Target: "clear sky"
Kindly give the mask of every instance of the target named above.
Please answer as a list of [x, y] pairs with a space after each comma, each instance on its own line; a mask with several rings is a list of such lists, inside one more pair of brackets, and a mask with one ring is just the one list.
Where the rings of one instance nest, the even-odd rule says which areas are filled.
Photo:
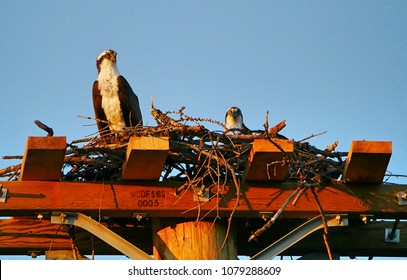
[[[285, 119], [287, 126], [281, 133], [296, 140], [327, 130], [325, 135], [311, 139], [310, 143], [322, 149], [339, 140], [338, 151], [348, 151], [352, 140], [387, 140], [393, 142], [393, 153], [388, 170], [395, 174], [407, 174], [406, 124], [407, 116], [407, 0], [381, 1], [370, 0], [360, 1], [307, 1], [303, 0], [267, 1], [95, 1], [0, 1], [0, 49], [2, 56], [0, 67], [0, 155], [23, 155], [27, 136], [46, 135], [32, 122], [37, 119], [52, 127], [57, 135], [67, 136], [68, 142], [85, 137], [97, 131], [94, 122], [76, 116], [93, 116], [91, 93], [92, 85], [97, 76], [95, 59], [104, 49], [115, 49], [118, 53], [118, 69], [129, 82], [139, 97], [142, 112], [147, 125], [156, 125], [149, 111], [150, 97], [154, 99], [155, 106], [163, 111], [174, 111], [185, 105], [185, 113], [193, 117], [209, 118], [222, 121], [228, 107], [236, 106], [242, 109], [246, 125], [252, 129], [261, 129], [268, 110], [270, 127]], [[0, 169], [17, 163], [0, 159]], [[395, 179], [391, 182], [407, 183], [407, 179]], [[208, 123], [208, 129], [221, 129]]]

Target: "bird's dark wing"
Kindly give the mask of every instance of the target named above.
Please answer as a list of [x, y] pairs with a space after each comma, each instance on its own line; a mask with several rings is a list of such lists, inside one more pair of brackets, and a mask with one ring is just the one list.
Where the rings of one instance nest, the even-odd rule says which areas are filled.
[[138, 97], [134, 93], [131, 87], [127, 81], [123, 76], [118, 76], [119, 97], [122, 108], [122, 113], [125, 120], [126, 126], [129, 127], [139, 125], [143, 125], [141, 110], [140, 109]]
[[246, 126], [243, 122], [242, 125], [242, 129], [241, 130], [243, 134], [251, 134], [251, 130], [248, 128]]
[[106, 116], [102, 107], [102, 98], [98, 84], [98, 81], [96, 80], [93, 85], [92, 94], [94, 109], [95, 117], [97, 120], [101, 120], [103, 122], [97, 121], [97, 123], [98, 129], [100, 134], [109, 132], [110, 130], [108, 126], [107, 120]]

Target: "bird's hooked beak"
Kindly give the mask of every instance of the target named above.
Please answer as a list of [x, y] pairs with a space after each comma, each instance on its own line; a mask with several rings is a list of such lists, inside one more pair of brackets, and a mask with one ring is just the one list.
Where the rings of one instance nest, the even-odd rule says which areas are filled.
[[229, 113], [235, 120], [239, 115], [239, 109], [235, 107], [231, 107], [233, 108], [230, 108]]
[[96, 62], [97, 68], [99, 73], [101, 69], [101, 65], [105, 59], [106, 60], [110, 61], [114, 64], [116, 64], [116, 59], [117, 55], [116, 51], [110, 49], [103, 52], [97, 57]]
[[110, 49], [106, 51], [106, 55], [103, 57], [113, 62], [116, 62], [117, 52], [113, 50]]
[[112, 61], [116, 62], [117, 52], [116, 52], [112, 50], [111, 51], [111, 55]]

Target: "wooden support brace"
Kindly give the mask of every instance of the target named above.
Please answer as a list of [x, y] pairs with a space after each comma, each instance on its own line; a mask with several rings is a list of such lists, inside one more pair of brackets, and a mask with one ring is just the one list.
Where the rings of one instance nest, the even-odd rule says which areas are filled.
[[343, 179], [350, 183], [382, 183], [392, 152], [392, 141], [352, 141], [351, 145], [345, 165], [343, 175]]
[[292, 154], [294, 150], [294, 144], [293, 140], [285, 140], [275, 139], [276, 144], [286, 153], [284, 153], [275, 145], [267, 139], [255, 139], [253, 143], [247, 163], [244, 175], [244, 180], [249, 181], [266, 181], [270, 180], [277, 181], [284, 181], [287, 171], [287, 166], [289, 165], [284, 164], [284, 160], [288, 160], [287, 155]]
[[122, 180], [158, 180], [159, 178], [168, 155], [169, 147], [169, 137], [154, 137], [140, 136], [142, 137], [135, 136], [130, 139], [126, 153], [126, 158], [123, 164], [122, 173]]
[[52, 181], [59, 180], [61, 176], [61, 171], [64, 160], [66, 145], [66, 136], [52, 137], [47, 136], [45, 137], [38, 137], [28, 136], [22, 164], [20, 180], [23, 181]]

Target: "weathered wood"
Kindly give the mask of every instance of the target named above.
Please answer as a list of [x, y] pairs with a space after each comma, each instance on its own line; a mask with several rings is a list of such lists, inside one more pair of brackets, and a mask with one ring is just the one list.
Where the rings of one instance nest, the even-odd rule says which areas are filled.
[[73, 250], [51, 250], [45, 252], [45, 259], [48, 260], [88, 260], [90, 259], [86, 257], [73, 251]]
[[352, 141], [351, 145], [345, 165], [343, 173], [343, 179], [350, 183], [382, 183], [392, 152], [392, 142], [386, 141]]
[[153, 250], [155, 259], [174, 260], [218, 260], [237, 259], [237, 249], [235, 246], [234, 230], [229, 231], [225, 244], [222, 248], [227, 232], [227, 226], [224, 222], [192, 221], [188, 221], [180, 222], [175, 219], [169, 219], [153, 218]]
[[[56, 257], [60, 251], [72, 251], [72, 246], [70, 237], [65, 226], [60, 227], [60, 225], [51, 224], [49, 220], [44, 219], [42, 220], [30, 218], [15, 218], [11, 219], [0, 219], [0, 255], [30, 255], [30, 252], [36, 252], [37, 255], [44, 255], [48, 250], [56, 253], [49, 253], [50, 258]], [[134, 219], [128, 220], [117, 219], [113, 221], [103, 222], [101, 223], [113, 231], [146, 252], [152, 255], [151, 225], [145, 223], [145, 221], [139, 222]], [[88, 232], [83, 229], [77, 227], [75, 230], [75, 243], [82, 255], [91, 255], [93, 251], [97, 255], [117, 255], [121, 253], [98, 238], [93, 236]]]
[[168, 155], [169, 147], [169, 137], [150, 137], [144, 136], [138, 137], [135, 136], [130, 138], [126, 153], [126, 158], [123, 164], [122, 173], [122, 180], [158, 180], [163, 169], [164, 164]]
[[[348, 227], [343, 227], [329, 228], [328, 240], [332, 253], [350, 257], [361, 256], [384, 257], [406, 257], [407, 247], [407, 240], [404, 239], [407, 233], [407, 222], [400, 222], [397, 227], [400, 231], [401, 238], [399, 243], [385, 243], [385, 228], [392, 229], [394, 223], [390, 221], [376, 221], [365, 224], [359, 221], [352, 221]], [[321, 230], [312, 234], [297, 244], [287, 250], [283, 255], [302, 255], [314, 252], [326, 252]]]
[[[0, 216], [32, 216], [36, 217], [38, 212], [68, 211], [79, 212], [96, 217], [100, 215], [105, 216], [129, 218], [139, 213], [152, 217], [194, 217], [201, 215], [228, 217], [236, 205], [236, 191], [233, 186], [227, 187], [213, 188], [213, 192], [222, 192], [219, 197], [212, 197], [214, 193], [209, 194], [212, 198], [207, 202], [198, 201], [194, 200], [194, 191], [189, 189], [178, 196], [174, 192], [181, 184], [142, 182], [135, 184], [95, 183], [75, 182], [3, 181], [3, 189], [8, 189], [6, 203], [0, 203]], [[407, 218], [407, 207], [398, 205], [397, 192], [406, 190], [407, 185], [378, 185], [374, 184], [367, 188], [362, 185], [352, 185], [351, 189], [347, 185], [329, 186], [316, 190], [321, 205], [326, 214], [331, 213], [341, 213], [356, 214], [363, 213], [374, 214], [378, 217], [394, 217]], [[276, 212], [293, 192], [298, 185], [291, 183], [280, 183], [276, 182], [262, 183], [241, 183], [241, 198], [234, 214], [235, 217], [258, 217], [260, 212]], [[319, 216], [319, 211], [310, 189], [306, 189], [294, 207], [290, 203], [284, 211], [282, 217], [301, 218]]]
[[[392, 228], [394, 222], [388, 221], [374, 221], [363, 224], [360, 219], [350, 220], [349, 226], [329, 228], [328, 240], [333, 253], [337, 253], [343, 256], [371, 256], [406, 257], [407, 241], [404, 237], [407, 233], [407, 223], [402, 221], [397, 225], [400, 231], [401, 239], [399, 244], [384, 243], [384, 228]], [[62, 228], [57, 233], [58, 225], [50, 224], [49, 220], [25, 219], [18, 218], [10, 220], [0, 220], [0, 255], [30, 255], [30, 252], [35, 252], [39, 255], [43, 255], [48, 251], [71, 250], [71, 244], [67, 232]], [[261, 218], [248, 219], [244, 218], [238, 218], [233, 221], [238, 231], [235, 237], [238, 251], [237, 255], [252, 255], [266, 247], [305, 221], [294, 219], [283, 219], [278, 221], [265, 234], [260, 236], [256, 241], [248, 242], [247, 240], [253, 231], [265, 223]], [[131, 220], [124, 221], [112, 219], [109, 223], [111, 229], [118, 234], [148, 253], [153, 255], [152, 242], [151, 219], [145, 220], [143, 224], [133, 225]], [[75, 230], [77, 246], [81, 254], [89, 256], [94, 249], [95, 255], [120, 255], [118, 251], [97, 238], [91, 239], [91, 234], [78, 228]], [[313, 252], [327, 252], [322, 236], [322, 231], [317, 231], [285, 251], [283, 255], [301, 256]]]
[[45, 181], [59, 180], [61, 176], [61, 171], [64, 160], [66, 145], [66, 136], [52, 137], [38, 137], [28, 136], [22, 164], [20, 179], [22, 181], [36, 180]]
[[36, 254], [42, 254], [47, 250], [53, 249], [58, 250], [64, 249], [67, 250], [71, 249], [70, 240], [68, 234], [62, 230], [59, 230], [59, 225], [50, 225], [50, 221], [31, 219], [9, 219], [5, 220], [0, 220], [0, 251], [2, 254], [15, 255], [30, 255], [30, 252], [39, 252]]
[[[249, 181], [266, 181], [270, 180], [279, 181], [284, 181], [287, 171], [288, 164], [284, 164], [284, 160], [288, 160], [287, 155], [292, 154], [294, 150], [294, 142], [291, 140], [282, 140], [276, 139], [274, 140], [279, 147], [276, 146], [267, 139], [255, 139], [253, 142], [249, 157], [246, 166], [244, 176], [244, 180]], [[285, 153], [281, 152], [280, 147]]]

